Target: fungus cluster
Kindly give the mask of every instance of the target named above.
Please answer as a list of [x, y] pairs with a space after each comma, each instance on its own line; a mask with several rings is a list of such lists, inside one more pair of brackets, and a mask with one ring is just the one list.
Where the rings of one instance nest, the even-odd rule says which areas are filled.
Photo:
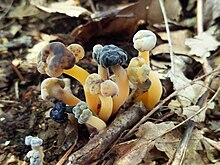
[[[54, 98], [64, 103], [56, 103], [50, 113], [52, 119], [53, 119], [59, 123], [64, 123], [68, 118], [67, 112], [73, 114], [80, 124], [88, 124], [100, 130], [105, 128], [106, 126], [105, 122], [107, 122], [111, 116], [115, 115], [120, 108], [128, 99], [130, 92], [130, 88], [129, 84], [132, 83], [137, 89], [134, 96], [134, 102], [142, 101], [150, 111], [159, 101], [162, 94], [162, 88], [161, 83], [156, 72], [151, 70], [149, 59], [149, 51], [156, 45], [156, 35], [152, 32], [148, 30], [140, 30], [133, 36], [134, 48], [139, 52], [137, 57], [132, 58], [127, 68], [122, 67], [127, 61], [127, 53], [122, 49], [114, 45], [105, 45], [103, 46], [99, 44], [93, 47], [92, 57], [97, 62], [98, 68], [98, 73], [90, 73], [76, 64], [80, 60], [84, 57], [85, 53], [83, 47], [78, 44], [72, 44], [66, 47], [65, 45], [59, 42], [54, 42], [49, 44], [41, 50], [37, 58], [37, 66], [39, 73], [46, 74], [51, 77], [44, 80], [41, 85], [41, 95], [43, 99], [47, 99]], [[83, 87], [86, 100], [82, 101], [72, 94], [68, 80], [57, 78], [63, 73], [67, 74], [80, 82]], [[114, 76], [115, 80], [110, 79]]]

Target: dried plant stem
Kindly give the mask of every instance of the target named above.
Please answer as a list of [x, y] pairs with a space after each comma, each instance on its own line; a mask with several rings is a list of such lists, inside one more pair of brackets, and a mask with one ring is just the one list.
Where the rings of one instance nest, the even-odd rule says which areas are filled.
[[[185, 130], [182, 138], [180, 142], [179, 146], [178, 146], [174, 156], [171, 164], [174, 165], [178, 164], [178, 165], [183, 163], [187, 148], [188, 144], [194, 128], [195, 124], [196, 123], [192, 120], [189, 120], [187, 124], [187, 126]], [[198, 105], [201, 107], [205, 106], [203, 105], [205, 104], [210, 92], [208, 89], [202, 96], [198, 102]]]
[[171, 63], [171, 78], [172, 80], [175, 72], [175, 70], [174, 66], [175, 68], [174, 61], [174, 56], [172, 44], [171, 36], [169, 28], [168, 21], [165, 9], [163, 2], [163, 0], [159, 0], [160, 5], [163, 16], [166, 29], [167, 35], [168, 40], [169, 48]]
[[201, 34], [203, 31], [203, 0], [197, 0], [197, 35]]

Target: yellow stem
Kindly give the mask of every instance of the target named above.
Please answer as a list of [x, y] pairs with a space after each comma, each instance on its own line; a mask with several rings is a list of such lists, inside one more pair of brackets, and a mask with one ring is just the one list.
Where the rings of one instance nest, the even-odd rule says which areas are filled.
[[99, 94], [99, 97], [101, 101], [101, 106], [100, 110], [98, 114], [99, 117], [106, 122], [108, 120], [112, 113], [113, 105], [113, 101], [111, 96], [107, 97], [103, 96]]
[[98, 130], [99, 131], [104, 130], [102, 129], [106, 128], [106, 123], [102, 120], [99, 118], [95, 116], [91, 116], [87, 122], [86, 123], [92, 126]]
[[88, 108], [96, 114], [98, 114], [98, 106], [100, 103], [100, 101], [98, 95], [92, 95], [90, 92], [89, 88], [85, 83], [84, 88], [84, 90], [86, 98], [86, 101]]
[[142, 101], [146, 107], [147, 109], [152, 110], [154, 107], [159, 101], [161, 97], [162, 93], [162, 85], [158, 75], [157, 72], [153, 71], [150, 71], [149, 76], [150, 82], [151, 80], [151, 85], [149, 89], [144, 93], [136, 98], [135, 97], [135, 101]]
[[89, 108], [91, 110], [95, 113], [99, 112], [98, 111], [98, 106], [100, 101], [99, 100], [98, 96], [94, 95], [92, 95], [89, 91], [88, 87], [86, 87], [85, 82], [87, 78], [89, 75], [89, 73], [87, 71], [80, 67], [76, 65], [74, 65], [74, 67], [68, 70], [64, 70], [64, 73], [69, 75], [76, 79], [77, 80], [83, 85], [85, 94], [86, 101]]
[[74, 106], [81, 101], [81, 100], [76, 97], [72, 94], [66, 91], [65, 92], [62, 88], [62, 91], [59, 93], [61, 93], [58, 97], [57, 95], [57, 99], [58, 99], [71, 106]]
[[87, 71], [80, 67], [76, 65], [74, 65], [71, 69], [65, 70], [64, 69], [64, 73], [70, 76], [71, 76], [77, 80], [84, 86], [86, 79], [89, 75], [89, 73]]
[[149, 53], [149, 51], [140, 52], [139, 50], [139, 57], [140, 55], [143, 59], [144, 57], [144, 59], [146, 63], [146, 64], [150, 66]]
[[125, 102], [127, 99], [129, 95], [129, 82], [126, 70], [122, 67], [120, 65], [116, 65], [116, 66], [111, 67], [112, 70], [115, 75], [116, 79], [116, 84], [118, 85], [119, 89], [119, 90], [118, 94], [113, 97], [113, 110], [112, 114], [114, 115], [118, 110]]
[[109, 78], [109, 70], [108, 69], [103, 67], [100, 65], [98, 65], [98, 73], [101, 77], [102, 80], [108, 80]]

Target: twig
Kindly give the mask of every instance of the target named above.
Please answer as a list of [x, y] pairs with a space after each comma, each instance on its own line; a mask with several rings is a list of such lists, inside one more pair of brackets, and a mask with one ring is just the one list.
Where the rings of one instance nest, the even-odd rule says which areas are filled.
[[19, 99], [19, 82], [17, 80], [14, 85], [15, 87], [14, 86], [15, 91], [15, 95], [16, 99]]
[[15, 104], [20, 104], [20, 102], [12, 100], [0, 100], [0, 103], [4, 103]]
[[89, 164], [99, 159], [106, 150], [107, 148], [111, 146], [114, 141], [119, 138], [120, 134], [127, 129], [128, 129], [136, 123], [147, 111], [143, 104], [137, 103], [131, 107], [127, 110], [122, 113], [117, 115], [115, 119], [106, 129], [102, 131], [97, 135], [92, 138], [84, 147], [70, 155], [68, 160], [67, 163], [68, 164], [82, 165]]
[[174, 62], [174, 56], [172, 44], [171, 36], [169, 28], [168, 21], [166, 13], [163, 2], [163, 0], [159, 0], [161, 9], [163, 16], [166, 29], [167, 35], [168, 40], [169, 48], [171, 63], [171, 78], [173, 78], [175, 72], [175, 68], [173, 67], [175, 67]]
[[205, 74], [204, 75], [199, 77], [196, 79], [195, 79], [181, 88], [180, 88], [172, 93], [168, 96], [152, 110], [146, 115], [131, 129], [123, 138], [124, 141], [126, 139], [131, 136], [130, 135], [134, 133], [137, 128], [142, 124], [148, 120], [151, 115], [152, 115], [162, 106], [168, 101], [175, 96], [181, 91], [188, 87], [189, 86], [202, 79], [212, 74], [215, 74], [219, 72], [220, 70], [220, 64], [216, 69], [209, 73]]
[[[187, 124], [187, 126], [185, 130], [181, 141], [180, 142], [179, 146], [178, 146], [173, 159], [172, 164], [173, 165], [179, 164], [178, 165], [183, 163], [187, 148], [191, 135], [195, 125], [195, 122], [193, 120], [189, 120]], [[204, 106], [204, 104], [205, 104], [210, 92], [208, 89], [203, 95], [198, 102], [198, 104], [200, 107], [200, 108]]]
[[197, 0], [197, 33], [198, 35], [202, 33], [203, 31], [203, 0]]
[[77, 141], [75, 141], [75, 142], [68, 150], [62, 157], [58, 162], [56, 165], [63, 165], [65, 162], [67, 158], [70, 154], [74, 148], [76, 144]]
[[13, 69], [17, 75], [20, 81], [24, 81], [25, 80], [22, 74], [21, 73], [14, 64], [13, 64], [11, 60], [9, 60]]

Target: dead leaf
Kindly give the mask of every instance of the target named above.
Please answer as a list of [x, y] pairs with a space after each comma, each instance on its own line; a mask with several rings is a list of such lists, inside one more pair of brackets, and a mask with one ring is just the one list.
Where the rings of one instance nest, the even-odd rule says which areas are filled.
[[[194, 55], [201, 58], [205, 58], [210, 56], [210, 51], [214, 51], [215, 50], [220, 46], [220, 42], [219, 42], [212, 36], [205, 32], [204, 32], [199, 35], [194, 37], [195, 38], [190, 38], [186, 39], [185, 44], [191, 49], [189, 53], [189, 55]], [[199, 62], [201, 62], [200, 60]]]
[[[150, 0], [139, 0], [139, 1], [124, 8], [120, 10], [116, 9], [106, 12], [94, 13], [99, 16], [99, 19], [94, 19], [84, 25], [82, 25], [73, 30], [72, 35], [76, 42], [84, 43], [88, 42], [91, 38], [99, 36], [109, 36], [120, 39], [124, 38], [127, 40], [132, 37], [134, 33], [135, 33], [140, 22], [147, 22], [151, 24], [158, 23], [163, 23], [163, 18], [158, 0], [154, 1]], [[181, 7], [178, 1], [173, 0], [165, 1], [165, 6], [167, 10], [170, 19], [176, 19], [180, 13]], [[175, 10], [169, 10], [171, 3]]]
[[[137, 135], [138, 138], [139, 136], [139, 139], [135, 141], [135, 145], [129, 150], [121, 157], [116, 161], [113, 163], [116, 165], [120, 165], [124, 164], [129, 165], [134, 165], [138, 164], [144, 159], [146, 159], [146, 152], [150, 151], [154, 146], [155, 142], [155, 141], [151, 141], [155, 138], [158, 137], [163, 134], [169, 129], [175, 126], [173, 122], [165, 123], [155, 124], [151, 122], [146, 122], [146, 123], [140, 126]], [[159, 140], [160, 138], [156, 140], [156, 141]]]
[[39, 2], [35, 0], [30, 0], [31, 4], [46, 12], [50, 13], [54, 13], [56, 12], [60, 13], [65, 14], [71, 17], [78, 17], [83, 14], [87, 15], [91, 15], [91, 12], [90, 12], [86, 9], [76, 5], [73, 0], [70, 0], [58, 2], [53, 2], [49, 4], [39, 3]]
[[[197, 105], [189, 106], [181, 105], [181, 103], [180, 102], [176, 100], [172, 100], [169, 104], [168, 107], [178, 115], [183, 117], [187, 117], [188, 118], [195, 114], [196, 112], [200, 110], [200, 107]], [[206, 115], [207, 108], [208, 109], [213, 109], [215, 107], [215, 103], [213, 102], [207, 106], [203, 111], [191, 119], [196, 122], [201, 122], [205, 121]]]
[[[171, 32], [171, 37], [172, 41], [173, 51], [175, 54], [182, 54], [187, 55], [189, 51], [189, 49], [185, 44], [185, 40], [190, 37], [192, 36], [192, 32], [191, 32], [188, 30], [179, 30], [177, 31]], [[156, 47], [152, 50], [152, 54], [155, 55], [163, 53], [168, 53], [170, 52], [169, 48], [169, 44], [167, 43], [163, 44], [162, 44]], [[164, 40], [168, 40], [167, 37], [167, 33], [163, 33], [165, 32], [161, 33], [156, 33]]]
[[204, 138], [202, 141], [203, 144], [205, 148], [207, 155], [207, 156], [210, 162], [211, 161], [213, 163], [215, 163], [219, 161], [220, 160], [216, 159], [218, 155], [218, 151], [206, 140], [208, 138]]
[[190, 139], [189, 142], [187, 149], [185, 158], [183, 164], [183, 165], [196, 164], [202, 165], [206, 165], [206, 163], [204, 163], [202, 155], [197, 152], [200, 151], [200, 152], [204, 150], [202, 146], [201, 141], [203, 138], [203, 136], [204, 132], [199, 130], [194, 130]]
[[[159, 2], [159, 0], [153, 0], [149, 6], [149, 8], [147, 5], [148, 13], [148, 17], [147, 21], [152, 24], [159, 24], [163, 22], [164, 20], [161, 9]], [[166, 0], [164, 1], [164, 5], [166, 12], [167, 16], [170, 20], [177, 21], [178, 21], [182, 10], [182, 8], [179, 1], [173, 0]], [[170, 9], [172, 5], [172, 10], [170, 10]]]
[[138, 2], [131, 5], [121, 10], [117, 9], [112, 10], [108, 13], [104, 12], [99, 14], [100, 15], [99, 20], [95, 19], [89, 22], [84, 25], [81, 25], [74, 29], [71, 34], [76, 42], [78, 42], [82, 44], [88, 42], [91, 38], [99, 36], [108, 36], [113, 37], [116, 39], [120, 39], [125, 38], [127, 39], [133, 35], [137, 29], [138, 23], [141, 20], [146, 20], [147, 18], [147, 13], [146, 6], [150, 6], [151, 0], [139, 0]]
[[39, 12], [39, 10], [35, 7], [31, 5], [28, 5], [24, 3], [25, 4], [22, 4], [14, 8], [11, 8], [11, 9], [8, 15], [9, 18], [18, 18], [23, 19], [21, 18], [37, 15]]
[[220, 17], [220, 1], [218, 0], [206, 0], [204, 6], [204, 23], [206, 27], [207, 28], [213, 25], [213, 24], [215, 20], [216, 19]]

